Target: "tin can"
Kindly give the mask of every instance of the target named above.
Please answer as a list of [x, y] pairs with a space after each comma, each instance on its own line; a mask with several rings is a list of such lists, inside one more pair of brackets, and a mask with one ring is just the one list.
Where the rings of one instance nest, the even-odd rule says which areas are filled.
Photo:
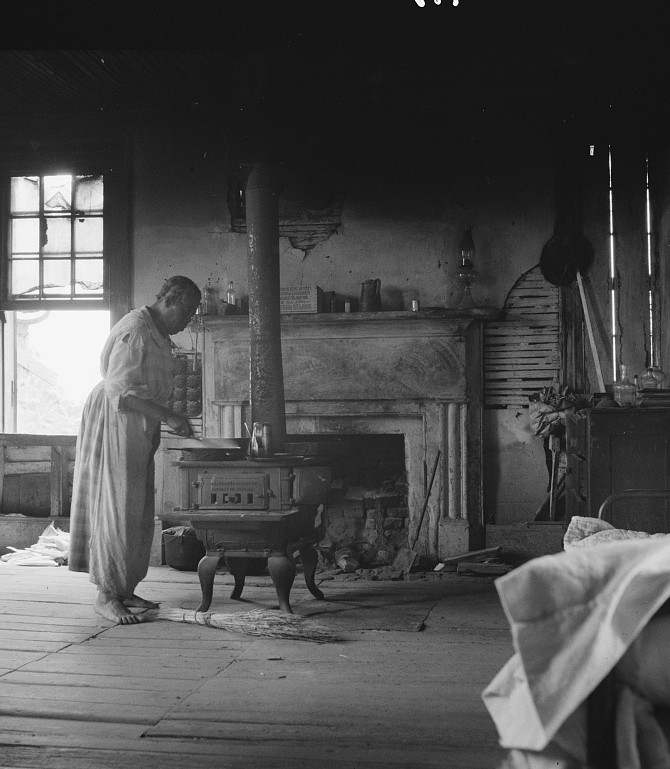
[[268, 457], [272, 457], [274, 454], [272, 436], [272, 429], [270, 423], [262, 423], [261, 430], [261, 456]]
[[420, 308], [420, 301], [415, 299], [411, 301], [411, 310], [414, 312], [418, 312]]

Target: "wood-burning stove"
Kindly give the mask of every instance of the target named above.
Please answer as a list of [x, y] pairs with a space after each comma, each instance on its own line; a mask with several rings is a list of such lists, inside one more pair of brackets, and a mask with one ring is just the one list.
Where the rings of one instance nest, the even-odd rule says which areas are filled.
[[205, 545], [206, 554], [197, 567], [203, 594], [198, 611], [206, 611], [211, 602], [215, 572], [221, 558], [225, 557], [236, 582], [231, 598], [240, 598], [246, 573], [254, 559], [266, 558], [282, 611], [292, 613], [288, 597], [297, 570], [291, 554], [300, 552], [307, 587], [316, 598], [323, 598], [314, 581], [317, 557], [314, 545], [323, 535], [323, 527], [319, 519], [319, 506], [325, 501], [330, 481], [330, 469], [313, 465], [314, 460], [285, 453], [286, 423], [281, 342], [279, 243], [279, 193], [285, 196], [294, 194], [280, 168], [259, 162], [249, 174], [245, 194], [247, 233], [250, 353], [249, 388], [252, 423], [261, 423], [272, 436], [273, 445], [264, 447], [264, 456], [242, 457], [229, 451], [218, 461], [209, 459], [197, 449], [176, 462], [181, 479], [180, 519], [187, 519]]
[[289, 596], [296, 572], [294, 553], [299, 552], [307, 588], [317, 599], [325, 598], [315, 583], [317, 556], [315, 546], [324, 534], [323, 508], [331, 480], [331, 468], [319, 466], [317, 458], [284, 454], [263, 458], [230, 457], [231, 451], [185, 450], [174, 464], [179, 475], [180, 502], [168, 519], [188, 522], [204, 545], [206, 553], [197, 567], [202, 591], [202, 602], [196, 611], [206, 611], [211, 604], [215, 574], [221, 559], [225, 559], [235, 583], [231, 598], [240, 599], [247, 574], [254, 570], [260, 559], [266, 560], [282, 612], [292, 613]]

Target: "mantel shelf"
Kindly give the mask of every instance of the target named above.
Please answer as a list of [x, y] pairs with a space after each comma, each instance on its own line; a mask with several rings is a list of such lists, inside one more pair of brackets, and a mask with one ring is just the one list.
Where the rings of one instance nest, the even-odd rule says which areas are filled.
[[[452, 321], [482, 321], [495, 319], [501, 314], [497, 308], [479, 307], [466, 309], [456, 308], [428, 308], [418, 311], [404, 311], [313, 313], [282, 313], [281, 318], [282, 325], [287, 324], [339, 324], [393, 321], [405, 321], [410, 322], [419, 320]], [[208, 326], [213, 326], [221, 324], [248, 324], [249, 315], [242, 315], [215, 315], [201, 316], [201, 320]]]

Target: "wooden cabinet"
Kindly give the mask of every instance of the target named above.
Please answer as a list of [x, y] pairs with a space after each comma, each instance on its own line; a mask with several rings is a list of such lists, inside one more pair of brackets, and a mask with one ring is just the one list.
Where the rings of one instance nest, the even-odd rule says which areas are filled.
[[[572, 515], [597, 516], [601, 503], [612, 493], [629, 489], [670, 489], [670, 408], [613, 408], [609, 409], [593, 409], [569, 415], [566, 421], [567, 474], [566, 479], [566, 512], [568, 520]], [[662, 500], [626, 499], [615, 502], [612, 521], [617, 527], [657, 532], [670, 532], [670, 503]]]

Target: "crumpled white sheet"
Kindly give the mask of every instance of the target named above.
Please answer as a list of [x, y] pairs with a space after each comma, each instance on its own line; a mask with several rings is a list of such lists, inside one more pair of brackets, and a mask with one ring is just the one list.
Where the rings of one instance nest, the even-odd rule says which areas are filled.
[[654, 713], [653, 704], [625, 685], [618, 689], [616, 708], [616, 745], [617, 767], [621, 769], [668, 769], [670, 765], [670, 752], [665, 735]]
[[[574, 547], [558, 554], [536, 558], [497, 580], [495, 584], [510, 625], [515, 653], [481, 695], [497, 728], [502, 746], [511, 749], [540, 752], [552, 744], [558, 744], [579, 762], [586, 762], [585, 720], [583, 702], [618, 662], [631, 644], [670, 595], [670, 537], [635, 538], [601, 544], [597, 547]], [[635, 709], [629, 707], [629, 716], [634, 715]]]
[[636, 531], [616, 528], [608, 522], [597, 518], [589, 517], [573, 516], [568, 525], [563, 540], [563, 546], [565, 550], [575, 547], [589, 547], [607, 542], [620, 541], [632, 539], [656, 539], [670, 536], [664, 533], [651, 534], [643, 531]]
[[0, 557], [0, 562], [15, 565], [57, 567], [67, 563], [69, 552], [69, 533], [59, 529], [50, 523], [35, 543], [26, 549], [19, 549], [9, 546], [7, 547], [11, 552]]

